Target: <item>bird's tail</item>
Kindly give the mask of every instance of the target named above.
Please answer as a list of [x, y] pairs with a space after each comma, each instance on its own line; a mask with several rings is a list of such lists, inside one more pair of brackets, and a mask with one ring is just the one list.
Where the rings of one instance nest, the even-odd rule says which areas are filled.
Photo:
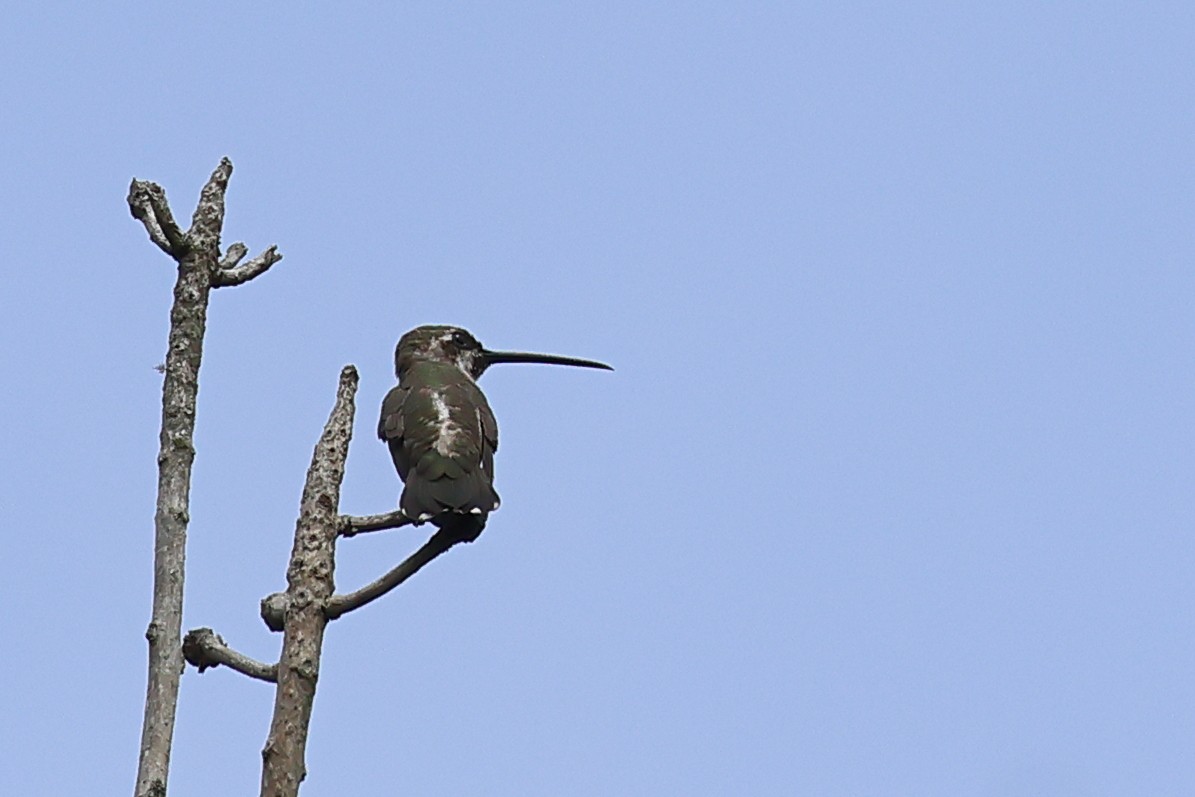
[[482, 471], [478, 469], [457, 478], [444, 477], [428, 480], [415, 471], [408, 475], [400, 502], [402, 512], [417, 523], [431, 522], [446, 531], [460, 535], [463, 541], [473, 541], [484, 528], [488, 513], [498, 508], [499, 498]]
[[440, 528], [440, 534], [445, 535], [451, 542], [474, 542], [485, 528], [487, 518], [486, 514], [465, 514], [453, 512], [445, 512], [431, 521]]

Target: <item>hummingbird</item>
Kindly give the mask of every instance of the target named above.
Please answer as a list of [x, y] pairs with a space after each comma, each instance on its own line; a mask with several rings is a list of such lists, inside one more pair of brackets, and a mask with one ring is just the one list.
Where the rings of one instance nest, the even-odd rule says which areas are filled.
[[404, 487], [399, 503], [401, 513], [417, 525], [428, 521], [463, 541], [474, 541], [483, 530], [489, 513], [499, 508], [500, 499], [494, 487], [493, 457], [498, 445], [497, 420], [476, 381], [491, 365], [506, 363], [540, 363], [612, 370], [611, 366], [597, 361], [536, 353], [487, 350], [470, 332], [456, 326], [426, 325], [403, 334], [395, 349], [395, 367], [398, 383], [383, 399], [377, 435], [387, 444]]

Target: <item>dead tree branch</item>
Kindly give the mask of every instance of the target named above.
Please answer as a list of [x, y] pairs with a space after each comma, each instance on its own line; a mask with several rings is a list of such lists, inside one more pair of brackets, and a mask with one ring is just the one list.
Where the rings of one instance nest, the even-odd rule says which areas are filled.
[[133, 179], [127, 200], [132, 215], [143, 223], [152, 241], [165, 252], [177, 260], [185, 251], [188, 245], [185, 235], [178, 226], [174, 219], [162, 188], [154, 183]]
[[340, 536], [351, 537], [361, 533], [399, 528], [413, 523], [400, 509], [386, 513], [363, 516], [340, 516]]
[[216, 272], [214, 286], [219, 287], [236, 286], [248, 281], [265, 272], [282, 257], [273, 246], [241, 265], [234, 265], [244, 256], [245, 248], [241, 244], [241, 250], [235, 251], [230, 246], [229, 255], [229, 265]]
[[220, 269], [233, 269], [248, 252], [248, 249], [243, 242], [235, 242], [227, 247], [225, 254], [221, 259], [219, 265]]
[[214, 286], [221, 258], [219, 247], [227, 185], [233, 166], [225, 157], [205, 184], [189, 230], [183, 232], [175, 221], [161, 186], [134, 178], [127, 199], [131, 214], [143, 224], [152, 242], [176, 261], [178, 269], [164, 371], [162, 422], [160, 436], [158, 494], [155, 516], [154, 581], [151, 620], [145, 634], [150, 646], [147, 691], [135, 797], [161, 797], [165, 794], [183, 658], [180, 640], [191, 471], [195, 453], [193, 442], [198, 382], [210, 289]]
[[259, 680], [277, 683], [277, 665], [271, 665], [260, 662], [229, 647], [222, 637], [209, 628], [199, 628], [188, 632], [184, 638], [182, 645], [183, 654], [187, 662], [198, 669], [200, 673], [209, 668], [213, 668], [222, 664], [240, 673]]
[[422, 546], [396, 567], [375, 581], [351, 593], [331, 596], [326, 603], [325, 614], [329, 620], [334, 620], [350, 611], [361, 607], [381, 597], [401, 584], [416, 573], [424, 566], [462, 540], [439, 530]]
[[263, 751], [262, 796], [267, 797], [295, 797], [305, 774], [305, 747], [318, 676], [323, 637], [327, 622], [324, 605], [333, 592], [334, 552], [339, 525], [338, 504], [352, 428], [358, 373], [352, 365], [341, 371], [336, 403], [315, 449], [306, 480], [287, 577], [288, 583], [284, 613], [284, 638], [279, 666], [275, 704], [269, 735]]

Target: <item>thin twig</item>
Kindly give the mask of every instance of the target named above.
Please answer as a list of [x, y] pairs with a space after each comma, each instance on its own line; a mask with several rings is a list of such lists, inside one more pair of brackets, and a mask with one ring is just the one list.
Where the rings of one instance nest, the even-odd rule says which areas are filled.
[[334, 620], [383, 596], [407, 580], [424, 566], [462, 540], [443, 531], [438, 531], [422, 546], [396, 567], [375, 581], [351, 593], [331, 596], [326, 603], [325, 614], [329, 620]]
[[247, 246], [242, 242], [235, 242], [228, 247], [224, 256], [220, 259], [219, 264], [220, 269], [230, 269], [236, 266], [239, 262], [248, 252]]
[[351, 537], [361, 533], [399, 528], [412, 524], [412, 520], [400, 510], [380, 514], [361, 516], [352, 516], [344, 515], [340, 517], [340, 535], [344, 537]]
[[277, 665], [260, 662], [233, 649], [217, 634], [210, 628], [205, 627], [189, 631], [184, 638], [182, 645], [184, 658], [201, 673], [208, 669], [223, 664], [240, 673], [259, 680], [277, 683]]
[[[240, 285], [264, 273], [273, 265], [282, 259], [282, 255], [277, 252], [276, 246], [271, 246], [260, 254], [241, 265], [222, 269], [217, 271], [214, 276], [214, 287], [224, 287]], [[231, 246], [228, 254], [234, 253]]]

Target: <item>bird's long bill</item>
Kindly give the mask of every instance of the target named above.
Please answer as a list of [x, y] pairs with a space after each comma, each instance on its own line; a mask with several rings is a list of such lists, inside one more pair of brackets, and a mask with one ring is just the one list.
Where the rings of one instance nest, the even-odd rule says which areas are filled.
[[609, 370], [614, 370], [611, 366], [600, 362], [584, 359], [553, 355], [535, 353], [485, 350], [484, 355], [487, 365], [510, 363], [532, 363], [562, 365]]

